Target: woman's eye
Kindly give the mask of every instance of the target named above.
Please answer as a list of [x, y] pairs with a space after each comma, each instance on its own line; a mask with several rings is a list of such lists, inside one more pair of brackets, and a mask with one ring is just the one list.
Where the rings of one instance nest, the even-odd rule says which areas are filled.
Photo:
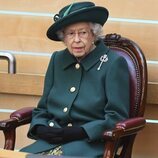
[[82, 34], [87, 34], [87, 32], [85, 31], [82, 31], [78, 33]]
[[73, 36], [74, 34], [74, 32], [68, 32], [64, 34], [67, 36]]
[[70, 35], [74, 35], [74, 32], [69, 32], [71, 33], [67, 33]]

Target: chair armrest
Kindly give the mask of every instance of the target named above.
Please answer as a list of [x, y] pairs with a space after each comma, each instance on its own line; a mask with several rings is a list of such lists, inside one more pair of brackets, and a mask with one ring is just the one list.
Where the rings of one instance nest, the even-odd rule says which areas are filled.
[[105, 140], [115, 140], [120, 138], [123, 137], [130, 135], [133, 135], [140, 131], [141, 129], [145, 127], [146, 122], [144, 118], [142, 117], [136, 117], [138, 118], [133, 118], [127, 119], [123, 121], [117, 123], [115, 127], [115, 129], [106, 131], [104, 132], [104, 136], [103, 136]]
[[5, 120], [1, 121], [0, 122], [0, 130], [3, 130], [11, 128], [15, 128], [19, 126], [24, 125], [28, 123], [30, 123], [32, 116], [32, 110], [35, 108], [31, 107], [27, 107], [20, 109], [12, 113], [11, 112], [10, 119]]
[[11, 112], [10, 119], [5, 120], [1, 121], [0, 122], [0, 130], [2, 130], [4, 134], [5, 138], [4, 150], [5, 149], [10, 150], [14, 150], [15, 145], [16, 133], [16, 128], [19, 126], [24, 125], [28, 123], [30, 123], [32, 117], [32, 113], [33, 107], [25, 107], [27, 108], [23, 108], [16, 111], [12, 113]]

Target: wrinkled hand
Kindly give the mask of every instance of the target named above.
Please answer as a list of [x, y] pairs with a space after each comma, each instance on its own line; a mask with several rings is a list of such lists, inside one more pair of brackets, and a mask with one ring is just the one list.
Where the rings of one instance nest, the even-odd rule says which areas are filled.
[[36, 130], [36, 134], [39, 138], [44, 140], [50, 143], [51, 144], [57, 144], [69, 142], [71, 141], [83, 139], [88, 137], [86, 133], [83, 128], [79, 127], [73, 127], [57, 128], [44, 126], [38, 125], [40, 126], [37, 126]]

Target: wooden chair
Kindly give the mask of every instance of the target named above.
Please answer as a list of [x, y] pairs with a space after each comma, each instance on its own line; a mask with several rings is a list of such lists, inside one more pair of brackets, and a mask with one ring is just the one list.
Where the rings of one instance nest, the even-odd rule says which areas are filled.
[[[139, 131], [142, 130], [146, 123], [143, 117], [145, 108], [146, 101], [147, 87], [147, 70], [146, 61], [142, 51], [137, 44], [130, 40], [126, 38], [124, 38], [117, 34], [109, 34], [104, 37], [104, 41], [106, 45], [112, 49], [117, 53], [122, 56], [126, 59], [129, 67], [130, 73], [130, 118], [124, 121], [117, 123], [113, 130], [105, 131], [103, 136], [105, 140], [105, 147], [104, 158], [131, 158], [133, 144], [136, 136]], [[14, 150], [16, 134], [16, 128], [23, 125], [30, 123], [33, 107], [26, 107], [11, 113], [10, 118], [0, 122], [0, 128], [3, 132], [5, 137], [5, 142], [4, 149]]]

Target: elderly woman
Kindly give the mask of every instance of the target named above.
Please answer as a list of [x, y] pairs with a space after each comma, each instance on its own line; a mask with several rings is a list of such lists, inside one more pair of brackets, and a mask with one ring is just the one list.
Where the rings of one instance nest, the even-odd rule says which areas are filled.
[[28, 137], [36, 140], [34, 143], [22, 149], [22, 151], [33, 153], [37, 153], [57, 155], [75, 156], [79, 156], [102, 157], [105, 143], [102, 137], [104, 131], [108, 129], [112, 129], [118, 121], [128, 118], [129, 108], [129, 76], [127, 63], [123, 58], [117, 55], [105, 46], [100, 36], [102, 32], [102, 28], [108, 17], [108, 12], [106, 8], [94, 5], [92, 2], [78, 2], [64, 7], [54, 18], [55, 22], [48, 30], [47, 35], [51, 40], [64, 42], [67, 48], [63, 50], [55, 52], [53, 54], [49, 64], [45, 79], [44, 91], [38, 106], [34, 110], [32, 120], [28, 134]]

